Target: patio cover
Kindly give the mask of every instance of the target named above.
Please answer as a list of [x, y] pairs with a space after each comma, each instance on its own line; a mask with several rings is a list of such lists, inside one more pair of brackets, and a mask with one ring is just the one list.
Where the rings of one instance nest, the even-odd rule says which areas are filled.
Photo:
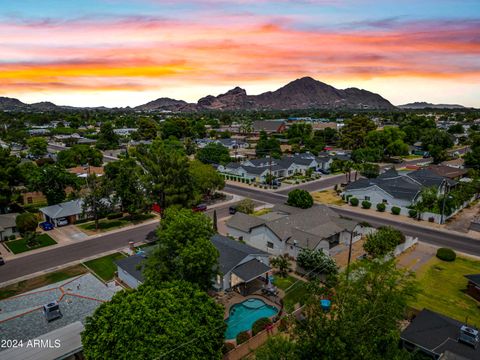
[[233, 273], [243, 280], [246, 284], [247, 283], [266, 273], [272, 269], [255, 258], [251, 260], [240, 265], [236, 267], [233, 271]]

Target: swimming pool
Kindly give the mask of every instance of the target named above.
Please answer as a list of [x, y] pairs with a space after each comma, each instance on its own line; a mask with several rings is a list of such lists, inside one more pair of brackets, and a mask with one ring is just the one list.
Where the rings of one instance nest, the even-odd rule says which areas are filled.
[[251, 329], [254, 322], [259, 319], [265, 317], [270, 317], [278, 313], [278, 309], [274, 306], [269, 305], [260, 299], [252, 298], [240, 303], [236, 304], [231, 307], [229, 312], [229, 316], [225, 321], [227, 325], [227, 329], [225, 333], [225, 339], [235, 339], [238, 333]]

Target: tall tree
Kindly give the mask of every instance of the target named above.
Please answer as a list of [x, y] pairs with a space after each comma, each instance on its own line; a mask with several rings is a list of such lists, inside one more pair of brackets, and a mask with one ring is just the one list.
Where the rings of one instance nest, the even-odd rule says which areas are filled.
[[142, 140], [151, 140], [157, 137], [157, 135], [159, 131], [159, 127], [155, 121], [151, 119], [147, 118], [142, 118], [138, 120], [137, 125], [137, 130], [135, 134], [135, 137]]
[[177, 281], [170, 283], [165, 283], [157, 288], [148, 287], [143, 285], [136, 290], [119, 292], [111, 300], [100, 305], [91, 317], [87, 318], [84, 331], [82, 335], [83, 353], [86, 359], [143, 359], [147, 360], [166, 359], [196, 359], [200, 360], [221, 359], [225, 327], [223, 307], [216, 302], [213, 298], [189, 283]]
[[6, 212], [8, 205], [12, 202], [12, 198], [14, 194], [13, 187], [22, 181], [23, 175], [20, 171], [19, 165], [21, 160], [18, 157], [10, 155], [10, 149], [6, 149], [0, 148], [0, 213]]
[[213, 281], [218, 272], [218, 259], [219, 253], [211, 241], [214, 231], [211, 220], [203, 214], [184, 209], [179, 210], [171, 208], [167, 209], [157, 231], [157, 247], [149, 257], [144, 272], [146, 283], [156, 286], [165, 281], [182, 279], [198, 285], [205, 290], [210, 289]]
[[225, 184], [224, 178], [209, 164], [204, 164], [197, 160], [195, 160], [190, 163], [190, 173], [193, 179], [195, 186], [196, 191], [198, 192], [201, 197], [205, 196], [209, 197], [215, 193], [215, 191], [219, 190], [223, 188]]
[[231, 160], [228, 148], [227, 148], [221, 144], [213, 143], [208, 143], [205, 147], [198, 150], [196, 156], [198, 160], [205, 164], [226, 164]]
[[119, 142], [119, 137], [115, 134], [114, 129], [112, 123], [107, 121], [101, 125], [100, 130], [96, 144], [96, 147], [101, 150], [114, 149], [118, 148]]
[[273, 137], [268, 137], [267, 133], [263, 129], [260, 133], [260, 136], [256, 146], [256, 157], [263, 157], [268, 155], [277, 158], [281, 157], [282, 153], [279, 140]]
[[105, 216], [109, 213], [113, 211], [114, 205], [111, 199], [111, 195], [112, 191], [105, 178], [98, 178], [95, 174], [91, 174], [86, 179], [88, 189], [86, 194], [83, 198], [83, 213], [89, 217], [94, 219], [95, 223], [95, 229], [99, 230], [99, 219]]
[[352, 119], [345, 121], [345, 126], [341, 129], [340, 138], [341, 145], [346, 149], [351, 149], [353, 150], [367, 146], [366, 145], [366, 135], [371, 131], [376, 129], [375, 123], [365, 116], [359, 116]]
[[46, 139], [42, 137], [33, 137], [27, 140], [27, 145], [29, 148], [29, 153], [35, 157], [39, 157], [47, 154], [48, 150], [47, 149], [48, 144]]
[[32, 213], [25, 212], [16, 216], [15, 223], [17, 228], [19, 232], [23, 235], [29, 232], [35, 232], [36, 229], [38, 225], [38, 219], [36, 215]]
[[190, 173], [188, 157], [182, 152], [171, 147], [167, 143], [156, 140], [149, 146], [139, 146], [133, 154], [144, 171], [143, 179], [145, 188], [150, 198], [150, 201], [158, 203], [163, 209], [173, 205], [188, 207], [192, 205], [195, 199], [194, 194], [195, 193], [194, 182]]

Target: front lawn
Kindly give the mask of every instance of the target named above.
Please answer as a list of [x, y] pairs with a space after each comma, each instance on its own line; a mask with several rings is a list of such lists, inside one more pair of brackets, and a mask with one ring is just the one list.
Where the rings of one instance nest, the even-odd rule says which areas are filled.
[[[102, 232], [112, 230], [118, 228], [124, 227], [133, 224], [137, 224], [147, 220], [156, 217], [152, 214], [141, 214], [134, 217], [125, 216], [125, 217], [117, 219], [103, 219], [99, 220], [99, 227], [98, 231]], [[95, 231], [95, 221], [91, 221], [82, 224], [78, 224], [77, 227], [84, 230], [89, 231]]]
[[467, 280], [463, 275], [480, 273], [480, 261], [475, 261], [471, 259], [458, 258], [453, 262], [445, 262], [437, 258], [433, 258], [424, 265], [420, 269], [417, 275], [421, 291], [416, 301], [410, 305], [419, 310], [426, 308], [447, 315], [460, 321], [465, 322], [468, 316], [468, 323], [480, 327], [480, 303], [464, 293], [467, 285]]
[[27, 241], [24, 239], [14, 240], [5, 242], [5, 245], [9, 248], [12, 253], [16, 254], [48, 246], [56, 244], [56, 241], [52, 239], [49, 235], [45, 234], [37, 234], [36, 237], [36, 244], [31, 247], [27, 245]]
[[87, 272], [87, 269], [82, 265], [76, 265], [71, 267], [67, 268], [54, 272], [42, 275], [41, 276], [26, 280], [1, 288], [0, 289], [0, 300], [23, 293], [32, 290], [64, 280]]
[[324, 204], [343, 205], [345, 205], [345, 203], [342, 199], [336, 192], [334, 189], [327, 189], [329, 190], [325, 190], [311, 193], [312, 197], [313, 197], [314, 201]]
[[275, 274], [274, 281], [274, 285], [283, 290], [286, 291], [285, 297], [283, 299], [284, 308], [288, 312], [294, 311], [294, 305], [297, 303], [304, 304], [308, 296], [306, 282], [290, 276], [283, 278]]
[[91, 270], [103, 280], [106, 281], [113, 279], [117, 267], [114, 261], [124, 258], [126, 256], [123, 254], [118, 252], [113, 254], [105, 256], [100, 258], [85, 262], [84, 265]]

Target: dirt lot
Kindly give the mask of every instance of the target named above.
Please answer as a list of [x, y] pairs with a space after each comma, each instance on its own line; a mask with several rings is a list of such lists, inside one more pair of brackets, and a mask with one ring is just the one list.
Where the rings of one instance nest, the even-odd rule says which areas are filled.
[[470, 207], [465, 208], [456, 215], [448, 220], [447, 220], [446, 224], [446, 228], [450, 230], [467, 233], [469, 229], [470, 224], [473, 218], [480, 215], [480, 201], [475, 201], [477, 202], [472, 203]]

